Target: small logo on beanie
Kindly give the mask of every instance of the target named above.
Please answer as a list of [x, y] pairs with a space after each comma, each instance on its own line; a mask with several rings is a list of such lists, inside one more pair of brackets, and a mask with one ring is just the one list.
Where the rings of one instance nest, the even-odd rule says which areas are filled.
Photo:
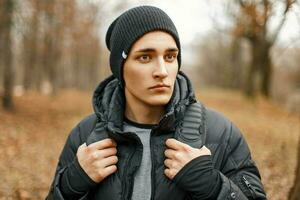
[[127, 54], [123, 51], [122, 54], [122, 56], [125, 60], [127, 58]]

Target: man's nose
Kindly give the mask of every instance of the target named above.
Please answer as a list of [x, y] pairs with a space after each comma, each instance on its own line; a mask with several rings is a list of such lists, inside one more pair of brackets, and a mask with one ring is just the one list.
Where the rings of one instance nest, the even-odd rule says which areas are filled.
[[154, 72], [154, 76], [158, 78], [158, 77], [163, 78], [167, 76], [168, 76], [168, 72], [166, 67], [166, 63], [163, 57], [159, 57], [157, 60], [157, 65]]

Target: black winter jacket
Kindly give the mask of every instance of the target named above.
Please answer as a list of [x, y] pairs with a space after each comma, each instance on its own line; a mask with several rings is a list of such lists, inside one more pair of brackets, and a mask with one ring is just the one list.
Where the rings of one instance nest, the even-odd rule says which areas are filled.
[[[152, 185], [151, 200], [163, 200], [167, 199], [178, 200], [196, 200], [213, 198], [219, 200], [236, 199], [240, 200], [253, 199], [266, 199], [266, 197], [257, 167], [251, 157], [249, 149], [245, 140], [238, 129], [227, 119], [211, 109], [206, 109], [202, 119], [205, 123], [206, 137], [202, 144], [211, 150], [213, 156], [209, 159], [199, 157], [193, 160], [184, 167], [171, 182], [164, 174], [164, 155], [166, 139], [174, 137], [175, 129], [180, 126], [187, 108], [196, 101], [190, 81], [181, 71], [176, 80], [172, 97], [166, 108], [166, 114], [162, 118], [157, 126], [152, 129], [150, 143], [151, 149], [152, 171], [151, 179]], [[47, 197], [48, 200], [81, 199], [115, 200], [130, 199], [132, 194], [134, 175], [140, 164], [143, 147], [137, 135], [133, 133], [122, 132], [124, 111], [124, 94], [116, 79], [111, 76], [102, 82], [97, 88], [94, 94], [93, 103], [95, 113], [82, 120], [71, 132], [60, 156], [54, 179]], [[79, 146], [85, 142], [90, 143], [104, 139], [109, 137], [113, 138], [118, 144], [118, 158], [117, 171], [98, 184], [90, 179], [80, 166], [76, 158], [76, 153]], [[219, 185], [218, 189], [214, 185], [214, 180], [209, 181], [211, 185], [203, 184], [204, 177], [199, 170], [204, 162], [212, 166], [209, 172]], [[215, 194], [208, 197], [199, 193], [207, 188], [212, 188]], [[82, 191], [74, 190], [74, 184]]]

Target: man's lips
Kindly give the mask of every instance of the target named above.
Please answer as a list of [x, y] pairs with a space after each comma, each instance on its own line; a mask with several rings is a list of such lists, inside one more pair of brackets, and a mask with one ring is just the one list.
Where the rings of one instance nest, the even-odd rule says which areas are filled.
[[163, 88], [168, 88], [171, 86], [164, 84], [158, 84], [149, 88], [150, 89]]

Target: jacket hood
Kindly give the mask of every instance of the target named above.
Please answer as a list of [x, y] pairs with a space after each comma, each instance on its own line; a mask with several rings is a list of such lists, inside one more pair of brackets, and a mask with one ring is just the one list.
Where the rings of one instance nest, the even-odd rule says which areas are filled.
[[[124, 90], [121, 86], [119, 80], [112, 75], [111, 75], [99, 84], [94, 93], [92, 102], [93, 104], [94, 111], [98, 118], [98, 120], [106, 124], [109, 128], [121, 130], [123, 129], [123, 121], [125, 106], [125, 99]], [[159, 125], [165, 129], [169, 129], [176, 126], [176, 123], [182, 119], [186, 106], [192, 103], [196, 102], [196, 100], [192, 85], [188, 77], [184, 73], [180, 71], [177, 75], [172, 96], [169, 102], [166, 106], [166, 111], [164, 116], [160, 119]]]

